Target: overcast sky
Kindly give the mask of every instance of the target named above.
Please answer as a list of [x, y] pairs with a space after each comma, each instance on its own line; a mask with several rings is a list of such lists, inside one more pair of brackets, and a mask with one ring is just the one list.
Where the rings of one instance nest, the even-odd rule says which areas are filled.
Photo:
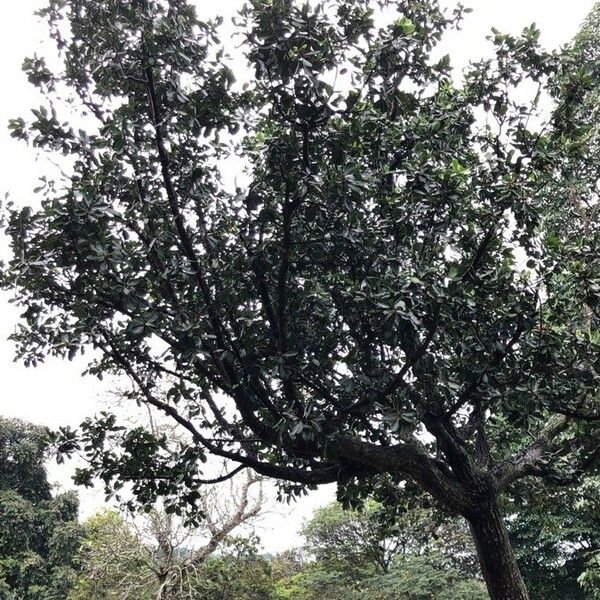
[[[24, 419], [53, 427], [61, 425], [76, 425], [84, 418], [100, 408], [110, 397], [111, 383], [79, 376], [85, 365], [82, 361], [65, 362], [51, 360], [35, 369], [27, 369], [13, 362], [14, 349], [6, 339], [14, 328], [17, 313], [3, 295], [0, 299], [0, 414]], [[40, 99], [22, 75], [20, 68], [23, 58], [39, 49], [45, 34], [44, 28], [33, 16], [34, 10], [44, 5], [43, 0], [21, 0], [4, 4], [0, 21], [0, 80], [3, 92], [0, 96], [0, 198], [7, 192], [18, 205], [31, 204], [38, 177], [48, 168], [42, 159], [37, 160], [34, 151], [9, 137], [6, 127], [9, 118], [27, 114], [28, 108], [39, 106]], [[510, 33], [516, 33], [534, 21], [542, 31], [542, 43], [549, 48], [557, 47], [571, 39], [596, 0], [463, 0], [464, 4], [473, 8], [474, 12], [468, 15], [462, 31], [448, 38], [445, 51], [450, 53], [454, 64], [461, 66], [485, 53], [488, 46], [485, 37], [493, 26]], [[332, 487], [328, 486], [296, 503], [292, 511], [283, 506], [276, 507], [277, 512], [264, 519], [260, 533], [267, 551], [276, 551], [298, 543], [298, 528], [314, 508], [331, 500], [334, 494]], [[218, 2], [197, 0], [201, 15], [220, 13], [229, 18], [242, 4], [242, 0], [222, 0]], [[80, 494], [82, 498], [82, 515], [87, 516], [102, 505], [102, 494], [82, 490]], [[53, 476], [65, 486], [69, 486], [69, 468], [53, 467]], [[5, 246], [0, 240], [0, 253], [5, 254]], [[454, 2], [442, 1], [450, 7]]]

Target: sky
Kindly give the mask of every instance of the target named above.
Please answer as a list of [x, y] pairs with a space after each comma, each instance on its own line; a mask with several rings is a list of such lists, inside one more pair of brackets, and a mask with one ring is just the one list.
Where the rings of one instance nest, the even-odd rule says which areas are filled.
[[[69, 362], [54, 359], [32, 370], [13, 362], [14, 348], [7, 338], [14, 329], [19, 312], [8, 302], [9, 294], [0, 293], [0, 415], [19, 418], [51, 427], [66, 425], [76, 426], [87, 416], [105, 408], [117, 383], [80, 376], [86, 365], [82, 358]], [[8, 119], [27, 114], [29, 108], [39, 106], [42, 100], [27, 82], [20, 69], [23, 58], [39, 52], [45, 36], [45, 28], [32, 14], [46, 3], [42, 0], [21, 0], [5, 4], [0, 17], [0, 78], [3, 90], [0, 96], [0, 199], [7, 193], [17, 205], [35, 204], [33, 191], [39, 178], [50, 168], [44, 158], [37, 157], [33, 149], [10, 138], [6, 126]], [[571, 39], [597, 0], [463, 0], [463, 4], [474, 9], [468, 16], [461, 31], [446, 38], [444, 51], [451, 54], [454, 65], [460, 67], [486, 53], [489, 46], [485, 39], [492, 26], [509, 33], [517, 33], [534, 21], [542, 31], [541, 43], [549, 48], [558, 47]], [[261, 521], [259, 532], [265, 549], [271, 553], [299, 544], [299, 530], [304, 519], [308, 518], [315, 507], [328, 503], [334, 498], [333, 486], [324, 486], [291, 506], [272, 504], [272, 510]], [[227, 19], [243, 4], [242, 0], [222, 0], [218, 2], [196, 0], [201, 16], [221, 14]], [[81, 513], [84, 518], [103, 506], [103, 496], [99, 490], [79, 490], [82, 504]], [[70, 488], [71, 464], [60, 468], [53, 464], [50, 475], [64, 488]], [[0, 256], [6, 256], [6, 246], [0, 238]], [[442, 0], [442, 5], [453, 6], [452, 0]], [[245, 69], [242, 62], [234, 70]]]

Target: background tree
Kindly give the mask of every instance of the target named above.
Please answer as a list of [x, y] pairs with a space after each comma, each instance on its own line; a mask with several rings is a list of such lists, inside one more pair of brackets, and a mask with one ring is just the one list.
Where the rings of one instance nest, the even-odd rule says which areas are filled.
[[[263, 510], [263, 496], [259, 478], [248, 471], [240, 481], [234, 480], [230, 485], [202, 489], [198, 502], [202, 515], [201, 526], [188, 526], [168, 508], [156, 506], [143, 515], [137, 515], [130, 524], [114, 511], [99, 513], [86, 523], [86, 540], [81, 549], [82, 574], [70, 600], [103, 598], [121, 600], [150, 598], [160, 600], [192, 600], [202, 597], [202, 575], [211, 572], [211, 577], [217, 580], [232, 568], [225, 559], [212, 565], [215, 570], [204, 571], [204, 564], [211, 555], [232, 546], [231, 535], [243, 525], [250, 526]], [[247, 559], [250, 554], [261, 568], [254, 546], [250, 545], [253, 550], [240, 563], [240, 568], [250, 568]], [[244, 548], [244, 541], [240, 539], [237, 547]]]
[[80, 527], [77, 522], [78, 500], [74, 493], [64, 493], [53, 497], [44, 466], [48, 433], [46, 429], [12, 419], [0, 418], [0, 597], [8, 599], [29, 600], [64, 600], [76, 578], [77, 567], [76, 556], [81, 537]]
[[450, 519], [424, 507], [407, 508], [391, 520], [386, 507], [372, 500], [361, 510], [344, 510], [338, 502], [316, 510], [311, 519], [303, 526], [302, 533], [306, 541], [304, 548], [317, 562], [333, 565], [343, 565], [344, 569], [362, 569], [368, 572], [382, 574], [388, 572], [395, 558], [405, 556], [432, 555], [434, 562], [462, 569], [465, 575], [477, 575], [477, 568], [473, 569], [475, 552], [467, 529], [458, 519]]
[[386, 572], [393, 557], [401, 542], [377, 520], [375, 513], [378, 507], [374, 504], [368, 504], [363, 511], [345, 511], [340, 504], [334, 503], [316, 510], [312, 517], [302, 528], [302, 534], [306, 540], [305, 549], [318, 562], [333, 566], [343, 565], [346, 570], [349, 568], [359, 570], [366, 568], [372, 572]]
[[510, 514], [509, 531], [523, 575], [529, 586], [532, 599], [556, 598], [583, 600], [587, 597], [586, 592], [578, 583], [578, 579], [586, 569], [586, 564], [600, 548], [600, 492], [598, 478], [589, 478], [579, 485], [548, 489], [538, 485], [532, 485], [506, 509]]
[[143, 542], [138, 538], [118, 512], [114, 510], [105, 510], [94, 515], [83, 524], [84, 532], [84, 539], [79, 551], [79, 560], [81, 564], [81, 572], [67, 600], [126, 600], [131, 599], [156, 600], [156, 575], [149, 569], [145, 560], [145, 550]]
[[265, 508], [260, 478], [250, 471], [246, 471], [242, 480], [233, 480], [237, 485], [215, 487], [202, 490], [197, 504], [203, 517], [200, 526], [191, 528], [186, 526], [180, 519], [165, 510], [154, 510], [149, 513], [142, 531], [142, 536], [151, 538], [155, 543], [146, 547], [148, 555], [148, 566], [158, 577], [160, 600], [175, 600], [195, 597], [199, 570], [206, 560], [226, 543], [234, 531], [243, 526], [251, 525]]
[[315, 563], [306, 565], [302, 570], [289, 577], [275, 581], [274, 596], [277, 600], [390, 600], [400, 598], [408, 600], [428, 600], [432, 598], [464, 600], [478, 600], [488, 598], [483, 582], [463, 574], [451, 567], [437, 562], [430, 556], [410, 556], [396, 557], [387, 573], [376, 575], [371, 572], [369, 577], [364, 571], [362, 578], [356, 578], [356, 569], [350, 571], [342, 565], [336, 565]]
[[482, 581], [466, 578], [461, 574], [451, 567], [441, 568], [425, 556], [409, 556], [395, 564], [388, 574], [373, 579], [365, 583], [364, 587], [356, 598], [363, 598], [367, 600], [394, 600], [398, 598], [409, 600], [427, 600], [434, 598], [441, 600], [485, 600], [488, 596]]
[[[93, 472], [118, 487], [134, 479], [143, 504], [168, 494], [193, 508], [206, 452], [235, 461], [286, 482], [285, 493], [335, 480], [344, 496], [363, 495], [382, 478], [400, 490], [408, 479], [469, 523], [491, 598], [524, 600], [528, 597], [503, 520], [500, 503], [524, 476], [565, 483], [598, 466], [599, 375], [598, 370], [599, 223], [594, 213], [598, 162], [592, 159], [596, 133], [582, 107], [595, 85], [589, 72], [539, 48], [539, 33], [533, 25], [517, 37], [493, 33], [493, 58], [473, 63], [456, 79], [448, 57], [438, 58], [435, 49], [445, 30], [459, 25], [465, 9], [443, 12], [436, 2], [330, 0], [309, 5], [286, 0], [250, 0], [236, 21], [253, 76], [245, 87], [237, 84], [217, 37], [217, 22], [200, 22], [186, 0], [51, 0], [42, 12], [65, 68], [53, 74], [40, 56], [24, 63], [29, 79], [46, 93], [48, 105], [10, 124], [14, 135], [43, 149], [65, 153], [72, 168], [66, 181], [46, 183], [41, 210], [8, 208], [7, 227], [14, 254], [2, 277], [25, 311], [16, 335], [19, 357], [33, 366], [48, 354], [71, 357], [88, 346], [97, 350], [89, 372], [127, 374], [137, 401], [158, 408], [188, 433], [189, 444], [166, 459], [162, 442], [135, 431], [121, 460], [105, 462], [104, 441], [117, 427], [107, 416], [86, 424], [80, 435], [64, 430], [61, 449], [88, 448]], [[240, 172], [237, 189], [221, 176], [233, 157]], [[166, 402], [157, 391], [162, 381], [174, 380]], [[555, 109], [543, 114], [539, 100], [550, 93]], [[65, 106], [82, 131], [58, 117]]]
[[193, 581], [190, 586], [194, 591], [193, 600], [275, 600], [275, 592], [272, 560], [259, 554], [257, 545], [258, 540], [250, 538], [233, 538], [228, 539], [218, 555], [211, 555], [196, 571], [192, 577]]
[[477, 598], [486, 596], [479, 572], [472, 573], [475, 552], [465, 526], [456, 519], [445, 518], [424, 507], [408, 508], [399, 516], [391, 519], [388, 510], [372, 500], [361, 510], [344, 510], [338, 502], [316, 510], [302, 530], [306, 541], [303, 550], [314, 559], [291, 577], [279, 582], [278, 593], [283, 598], [428, 598], [444, 593], [451, 597]]

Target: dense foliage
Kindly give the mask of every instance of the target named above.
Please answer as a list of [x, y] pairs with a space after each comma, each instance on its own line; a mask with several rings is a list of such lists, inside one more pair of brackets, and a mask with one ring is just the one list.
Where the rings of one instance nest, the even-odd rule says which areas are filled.
[[[100, 511], [80, 527], [77, 523], [77, 500], [71, 493], [52, 497], [44, 467], [47, 433], [44, 429], [4, 418], [0, 422], [0, 588], [0, 598], [12, 600], [153, 600], [158, 597], [173, 600], [402, 600], [475, 600], [487, 598], [464, 523], [429, 506], [406, 506], [394, 515], [382, 504], [369, 500], [362, 510], [345, 510], [337, 503], [318, 509], [303, 527], [304, 547], [272, 557], [259, 554], [257, 541], [228, 535], [256, 505], [243, 494], [244, 486], [254, 480], [246, 478], [235, 496], [232, 488], [224, 499], [222, 489], [203, 497], [206, 520], [219, 540], [215, 545], [204, 530], [185, 528], [175, 517], [155, 508], [148, 516], [126, 521], [117, 511]], [[535, 600], [581, 600], [598, 595], [599, 584], [597, 560], [600, 531], [597, 480], [589, 479], [582, 486], [544, 494], [544, 488], [533, 490], [512, 508], [509, 530], [525, 577]], [[185, 578], [176, 578], [171, 586], [160, 590], [166, 573], [186, 572]]]
[[[277, 582], [278, 595], [283, 599], [298, 600], [338, 599], [351, 600], [382, 600], [402, 598], [408, 600], [435, 598], [477, 599], [488, 598], [479, 574], [473, 567], [475, 553], [461, 521], [446, 519], [430, 510], [419, 508], [405, 511], [401, 518], [390, 522], [385, 507], [371, 501], [362, 511], [345, 510], [337, 503], [318, 509], [302, 530], [306, 541], [303, 551], [313, 560], [306, 563], [295, 573]], [[442, 537], [446, 543], [440, 543]]]
[[237, 540], [233, 539], [225, 548], [225, 552], [218, 556], [212, 556], [195, 574], [192, 583], [197, 600], [279, 600], [275, 595], [275, 589], [272, 562], [259, 554], [256, 545], [253, 541]]
[[430, 508], [419, 507], [407, 508], [391, 520], [386, 507], [371, 500], [360, 510], [344, 510], [338, 502], [315, 510], [311, 519], [303, 526], [302, 533], [306, 541], [305, 550], [319, 563], [334, 567], [342, 564], [347, 572], [350, 568], [362, 569], [370, 573], [387, 574], [397, 557], [430, 555], [432, 563], [437, 562], [440, 569], [451, 567], [467, 576], [475, 576], [479, 574], [474, 557], [475, 551], [466, 526], [461, 520], [450, 518]]
[[48, 431], [16, 420], [0, 418], [0, 597], [4, 600], [64, 600], [76, 578], [76, 556], [81, 537], [80, 527], [77, 522], [78, 502], [74, 493], [64, 493], [53, 497], [44, 466]]
[[108, 510], [96, 514], [83, 523], [84, 539], [78, 551], [78, 557], [81, 567], [76, 583], [69, 596], [68, 600], [146, 600], [156, 600], [156, 578], [147, 565], [143, 544], [117, 512]]
[[[67, 155], [65, 180], [44, 182], [41, 209], [8, 207], [7, 226], [13, 253], [2, 279], [25, 311], [15, 336], [20, 358], [33, 366], [49, 354], [70, 358], [87, 348], [95, 349], [89, 373], [128, 375], [133, 399], [163, 412], [189, 436], [176, 452], [167, 451], [165, 438], [139, 428], [123, 433], [109, 414], [87, 422], [80, 433], [64, 430], [59, 447], [68, 452], [83, 447], [91, 462], [81, 481], [96, 475], [117, 488], [129, 483], [143, 505], [169, 495], [175, 511], [194, 513], [206, 452], [230, 459], [281, 480], [283, 492], [299, 493], [303, 486], [336, 481], [346, 502], [356, 503], [381, 483], [401, 491], [408, 480], [447, 509], [468, 519], [491, 598], [524, 600], [528, 598], [503, 521], [500, 497], [511, 498], [523, 477], [566, 485], [597, 469], [600, 449], [599, 221], [597, 217], [597, 126], [589, 110], [595, 94], [594, 72], [572, 56], [543, 50], [534, 25], [515, 37], [496, 32], [491, 36], [492, 58], [471, 63], [460, 78], [435, 49], [447, 29], [459, 26], [466, 9], [442, 10], [436, 0], [329, 0], [304, 4], [290, 0], [249, 0], [236, 21], [250, 75], [238, 83], [217, 33], [219, 22], [201, 22], [187, 0], [50, 0], [40, 14], [47, 19], [62, 68], [52, 72], [42, 56], [24, 62], [30, 81], [46, 93], [46, 106], [10, 123], [13, 135], [43, 150]], [[122, 440], [120, 453], [111, 452], [113, 435]], [[233, 160], [236, 178], [226, 177]]]
[[586, 566], [600, 548], [600, 490], [597, 478], [585, 480], [580, 486], [548, 490], [540, 486], [534, 486], [523, 494], [510, 508], [509, 530], [522, 572], [529, 586], [532, 599], [563, 598], [567, 600], [585, 600], [586, 596], [578, 580], [586, 570]]
[[[318, 510], [305, 525], [306, 546], [275, 556], [261, 555], [258, 550], [258, 539], [230, 537], [210, 556], [191, 572], [186, 586], [172, 591], [169, 600], [388, 600], [428, 600], [433, 596], [440, 599], [479, 600], [487, 597], [481, 580], [453, 568], [435, 546], [435, 541], [423, 548], [421, 535], [414, 528], [405, 533], [405, 548], [394, 555], [385, 569], [379, 561], [378, 546], [387, 541], [375, 531], [381, 531], [375, 504], [366, 512], [344, 511], [338, 503]], [[161, 598], [154, 564], [147, 559], [153, 540], [144, 541], [132, 524], [127, 524], [116, 512], [103, 512], [93, 517], [85, 524], [86, 540], [81, 549], [82, 573], [69, 600]], [[361, 551], [335, 554], [334, 545], [349, 549], [356, 543]], [[175, 548], [183, 557], [191, 551], [191, 546]], [[422, 515], [414, 514], [415, 523]]]

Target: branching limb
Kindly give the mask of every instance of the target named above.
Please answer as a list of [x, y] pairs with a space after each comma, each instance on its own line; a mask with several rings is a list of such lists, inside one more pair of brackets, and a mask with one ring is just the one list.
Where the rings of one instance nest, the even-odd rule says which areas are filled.
[[546, 426], [532, 443], [515, 457], [498, 466], [495, 472], [498, 488], [503, 489], [515, 481], [527, 475], [533, 474], [539, 467], [541, 461], [555, 439], [569, 427], [569, 418], [559, 415], [551, 418]]

